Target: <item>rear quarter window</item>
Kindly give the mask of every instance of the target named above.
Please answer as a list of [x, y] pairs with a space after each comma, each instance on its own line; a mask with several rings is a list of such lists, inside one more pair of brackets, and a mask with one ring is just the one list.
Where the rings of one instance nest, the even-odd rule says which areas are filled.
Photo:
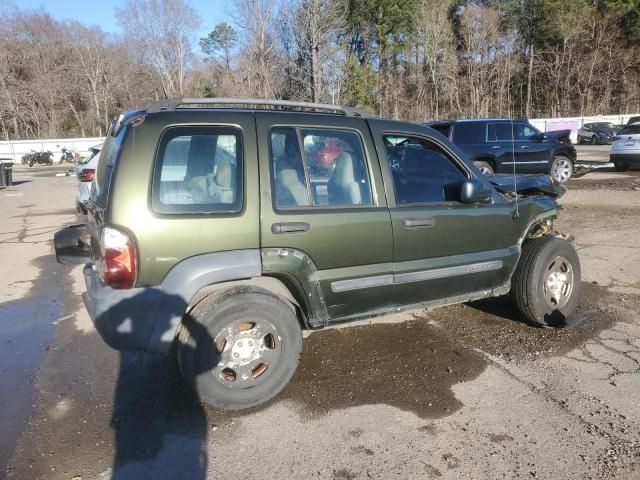
[[155, 163], [154, 178], [152, 194], [152, 208], [159, 213], [175, 214], [186, 213], [238, 213], [242, 207], [242, 146], [240, 129], [234, 127], [214, 126], [186, 126], [170, 128], [163, 133]]
[[485, 128], [486, 128], [484, 123], [459, 123], [455, 125], [453, 142], [460, 145], [484, 143], [486, 140]]

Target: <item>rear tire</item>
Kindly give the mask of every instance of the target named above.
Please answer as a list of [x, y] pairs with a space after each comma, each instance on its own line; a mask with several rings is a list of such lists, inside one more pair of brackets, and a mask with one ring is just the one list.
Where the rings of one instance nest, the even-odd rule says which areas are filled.
[[512, 278], [511, 294], [514, 305], [527, 322], [536, 326], [566, 326], [568, 318], [577, 305], [581, 286], [581, 272], [579, 259], [575, 250], [568, 241], [550, 236], [546, 236], [530, 240], [523, 244], [521, 256]]
[[178, 363], [184, 379], [195, 391], [200, 400], [220, 409], [237, 410], [252, 407], [267, 401], [279, 393], [288, 383], [296, 370], [302, 350], [302, 337], [300, 325], [291, 305], [268, 293], [244, 287], [238, 287], [222, 293], [213, 294], [201, 301], [184, 319], [178, 339]]
[[483, 175], [493, 175], [495, 172], [493, 166], [489, 163], [485, 161], [474, 161], [475, 166], [478, 168]]

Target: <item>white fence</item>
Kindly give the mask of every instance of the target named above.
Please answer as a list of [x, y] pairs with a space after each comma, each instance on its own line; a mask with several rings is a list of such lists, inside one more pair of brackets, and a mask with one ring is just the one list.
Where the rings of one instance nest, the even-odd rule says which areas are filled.
[[577, 143], [577, 132], [585, 123], [596, 122], [610, 122], [616, 125], [621, 125], [626, 124], [629, 119], [633, 116], [640, 116], [640, 112], [635, 114], [611, 115], [580, 117], [553, 118], [543, 119], [530, 119], [530, 123], [541, 131], [545, 132], [568, 129], [572, 130], [571, 137], [572, 142]]
[[[0, 141], [0, 159], [7, 158], [11, 159], [16, 163], [20, 163], [23, 155], [35, 151], [52, 151], [54, 155], [54, 162], [59, 162], [62, 154], [62, 147], [78, 151], [81, 156], [90, 155], [89, 148], [102, 143], [105, 137], [93, 137], [91, 138], [53, 139], [41, 140]], [[585, 123], [600, 121], [613, 123], [617, 125], [625, 125], [631, 116], [640, 116], [639, 114], [633, 114], [577, 117], [534, 119], [530, 119], [530, 123], [543, 132], [567, 129], [572, 129], [571, 138], [574, 144], [577, 140], [577, 131]]]
[[94, 137], [90, 138], [53, 139], [39, 140], [0, 141], [0, 159], [11, 159], [16, 163], [21, 163], [22, 156], [33, 151], [45, 151], [50, 150], [53, 154], [53, 160], [56, 164], [60, 161], [62, 154], [61, 148], [65, 147], [79, 152], [81, 156], [86, 156], [90, 155], [89, 147], [101, 144], [104, 140], [104, 137]]

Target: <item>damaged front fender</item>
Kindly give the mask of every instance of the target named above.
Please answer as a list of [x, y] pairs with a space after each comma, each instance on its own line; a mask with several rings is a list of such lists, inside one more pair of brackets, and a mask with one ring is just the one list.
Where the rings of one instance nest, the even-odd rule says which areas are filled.
[[500, 192], [504, 194], [515, 194], [527, 196], [542, 195], [548, 196], [554, 198], [560, 198], [567, 190], [557, 181], [548, 175], [538, 174], [531, 175], [525, 174], [512, 175], [504, 174], [497, 174], [488, 177], [489, 182]]

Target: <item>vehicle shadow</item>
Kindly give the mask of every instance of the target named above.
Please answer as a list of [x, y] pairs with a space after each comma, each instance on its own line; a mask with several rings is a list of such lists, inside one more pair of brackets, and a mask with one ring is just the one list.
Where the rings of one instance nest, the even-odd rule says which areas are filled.
[[[110, 478], [119, 480], [140, 479], [173, 479], [177, 478], [206, 479], [207, 461], [207, 420], [204, 408], [182, 379], [177, 364], [174, 350], [168, 355], [156, 355], [131, 351], [121, 351], [119, 361], [119, 369], [114, 397], [111, 424], [115, 437], [115, 452]], [[115, 341], [127, 344], [129, 336], [135, 336], [138, 323], [131, 313], [139, 311], [135, 306], [140, 300], [135, 296], [117, 304], [111, 311], [110, 320], [116, 329], [122, 332], [115, 335]], [[169, 309], [162, 310], [162, 316], [184, 312], [186, 305], [180, 297], [165, 295], [159, 303], [162, 307], [172, 305]], [[206, 329], [195, 321], [188, 321], [183, 324], [193, 334], [206, 335]]]

